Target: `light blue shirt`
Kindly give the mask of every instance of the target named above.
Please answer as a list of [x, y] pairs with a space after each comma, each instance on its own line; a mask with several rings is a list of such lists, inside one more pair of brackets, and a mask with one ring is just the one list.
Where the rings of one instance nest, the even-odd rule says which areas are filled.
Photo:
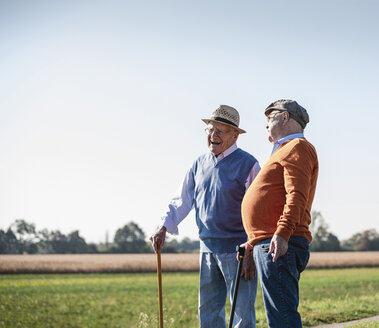
[[273, 153], [284, 143], [289, 140], [291, 140], [297, 138], [304, 138], [304, 134], [302, 133], [295, 133], [297, 134], [292, 134], [285, 137], [281, 139], [280, 139], [274, 143], [274, 146], [272, 152]]

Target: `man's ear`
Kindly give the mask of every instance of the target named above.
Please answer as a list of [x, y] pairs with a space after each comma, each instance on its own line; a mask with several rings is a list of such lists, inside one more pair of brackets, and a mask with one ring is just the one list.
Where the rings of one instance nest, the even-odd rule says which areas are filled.
[[283, 118], [284, 116], [283, 120], [283, 124], [287, 124], [290, 120], [290, 117], [288, 112], [284, 112], [283, 115], [284, 113]]

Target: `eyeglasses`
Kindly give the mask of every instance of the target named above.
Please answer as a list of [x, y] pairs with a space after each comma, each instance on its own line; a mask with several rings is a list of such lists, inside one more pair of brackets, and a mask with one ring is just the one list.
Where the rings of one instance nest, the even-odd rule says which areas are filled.
[[231, 130], [226, 132], [224, 131], [220, 131], [222, 130], [207, 127], [206, 129], [205, 127], [205, 133], [208, 135], [212, 135], [214, 133], [221, 138], [225, 135], [233, 131]]
[[284, 113], [282, 112], [275, 112], [277, 113], [272, 113], [268, 115], [267, 116], [267, 122], [270, 122], [270, 120], [277, 116], [279, 114]]

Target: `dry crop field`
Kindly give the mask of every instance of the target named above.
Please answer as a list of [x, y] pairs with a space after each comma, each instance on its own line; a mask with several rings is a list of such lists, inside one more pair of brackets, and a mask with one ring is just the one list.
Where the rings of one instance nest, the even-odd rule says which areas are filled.
[[[98, 273], [137, 272], [156, 272], [156, 254], [66, 254], [64, 255], [0, 255], [0, 273]], [[312, 252], [307, 268], [337, 268], [360, 267], [379, 267], [379, 252]], [[168, 272], [190, 272], [199, 270], [198, 254], [162, 254], [162, 270]]]

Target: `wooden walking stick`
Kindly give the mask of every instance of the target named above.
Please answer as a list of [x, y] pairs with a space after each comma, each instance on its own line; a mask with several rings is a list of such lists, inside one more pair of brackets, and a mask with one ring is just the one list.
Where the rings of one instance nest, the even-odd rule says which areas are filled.
[[162, 291], [162, 284], [161, 265], [161, 250], [160, 252], [161, 243], [160, 239], [157, 239], [157, 267], [158, 287], [158, 292], [159, 312], [159, 328], [163, 328], [163, 310]]

